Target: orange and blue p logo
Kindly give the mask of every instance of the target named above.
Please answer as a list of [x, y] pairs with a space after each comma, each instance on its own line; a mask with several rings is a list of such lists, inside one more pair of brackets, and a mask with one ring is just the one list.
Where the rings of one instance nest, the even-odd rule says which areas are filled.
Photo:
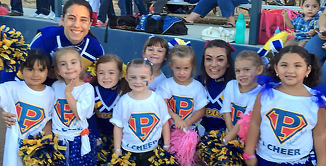
[[158, 124], [160, 120], [158, 116], [154, 113], [132, 113], [129, 120], [128, 125], [129, 123], [129, 127], [134, 134], [139, 138], [141, 142], [145, 142], [149, 136], [153, 131]]
[[235, 125], [240, 118], [240, 117], [243, 112], [244, 114], [246, 110], [246, 106], [241, 106], [236, 104], [232, 102], [231, 103], [231, 117], [232, 125]]
[[308, 123], [307, 122], [306, 118], [301, 114], [284, 110], [277, 108], [273, 108], [264, 115], [268, 118], [269, 122], [270, 120], [270, 125], [272, 128], [274, 133], [280, 144], [282, 144], [290, 139], [295, 135], [306, 127]]
[[21, 135], [23, 135], [34, 127], [40, 124], [45, 118], [45, 112], [44, 108], [36, 106], [26, 103], [20, 101], [16, 103], [16, 109], [18, 121], [19, 126]]
[[55, 104], [54, 109], [58, 116], [60, 120], [65, 126], [69, 127], [76, 118], [76, 117], [70, 108], [70, 107], [66, 99], [58, 99]]
[[193, 98], [188, 97], [184, 97], [178, 96], [173, 95], [168, 101], [168, 103], [173, 112], [175, 112], [180, 118], [184, 120], [188, 118], [191, 114], [192, 116], [193, 106]]

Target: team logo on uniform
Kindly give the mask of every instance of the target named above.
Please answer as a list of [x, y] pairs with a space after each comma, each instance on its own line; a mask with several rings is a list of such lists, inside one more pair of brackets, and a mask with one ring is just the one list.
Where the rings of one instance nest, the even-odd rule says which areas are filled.
[[145, 142], [154, 129], [158, 124], [160, 120], [156, 114], [154, 113], [132, 113], [128, 123], [129, 125], [129, 127], [136, 136], [143, 142]]
[[58, 99], [54, 107], [55, 111], [57, 114], [60, 120], [65, 126], [69, 127], [76, 118], [76, 117], [70, 108], [70, 107], [66, 99]]
[[44, 108], [33, 105], [32, 105], [20, 101], [16, 103], [16, 109], [18, 121], [19, 126], [21, 134], [22, 135], [29, 131], [30, 130], [34, 127], [40, 124], [45, 118], [45, 112]]
[[235, 125], [240, 118], [240, 116], [243, 112], [244, 114], [246, 110], [246, 106], [241, 106], [236, 104], [232, 102], [231, 103], [231, 120], [233, 125]]
[[172, 108], [172, 111], [179, 115], [182, 120], [186, 119], [192, 114], [193, 108], [193, 98], [188, 97], [184, 97], [178, 96], [173, 95], [169, 100], [168, 103], [171, 110]]
[[292, 112], [289, 111], [276, 108], [272, 108], [270, 111], [265, 114], [265, 115], [269, 120], [274, 133], [278, 140], [280, 144], [282, 144], [293, 137], [293, 136], [299, 132], [307, 126], [307, 121], [304, 115], [298, 113]]

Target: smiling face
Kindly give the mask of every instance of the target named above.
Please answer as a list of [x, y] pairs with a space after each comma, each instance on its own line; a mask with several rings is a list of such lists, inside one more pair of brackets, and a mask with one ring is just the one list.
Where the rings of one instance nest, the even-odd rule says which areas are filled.
[[254, 80], [256, 76], [261, 74], [263, 70], [263, 67], [261, 66], [255, 66], [257, 65], [253, 64], [253, 60], [245, 59], [241, 58], [237, 58], [235, 62], [235, 70], [236, 78], [239, 84], [243, 87], [253, 87], [255, 84]]
[[73, 79], [79, 79], [80, 75], [82, 71], [82, 65], [80, 55], [76, 52], [68, 51], [58, 57], [57, 59], [58, 63], [57, 64], [57, 74], [63, 78], [66, 83]]
[[154, 80], [154, 76], [152, 75], [150, 67], [142, 64], [140, 65], [135, 65], [135, 64], [128, 67], [127, 75], [127, 79], [126, 79], [131, 89], [136, 92], [143, 92], [147, 90], [148, 90], [148, 84], [152, 82]]
[[170, 68], [172, 69], [174, 77], [173, 75], [173, 77], [176, 82], [177, 83], [181, 85], [188, 85], [191, 81], [192, 80], [191, 75], [193, 67], [192, 66], [192, 58], [190, 57], [182, 57], [174, 56], [171, 60], [170, 64]]
[[161, 47], [160, 44], [156, 44], [155, 46], [148, 46], [143, 52], [143, 56], [144, 58], [148, 58], [153, 64], [154, 65], [161, 65], [166, 58], [165, 56], [166, 54], [166, 48]]
[[41, 65], [39, 61], [36, 61], [33, 67], [24, 67], [24, 69], [22, 71], [23, 77], [27, 86], [32, 89], [35, 90], [39, 90], [43, 89], [44, 85], [42, 83], [46, 80], [48, 71], [47, 68], [42, 65]]
[[226, 50], [225, 48], [217, 47], [210, 47], [212, 48], [207, 48], [204, 55], [204, 64], [205, 70], [209, 77], [213, 78], [211, 79], [216, 79], [222, 77], [225, 73], [226, 70], [229, 65], [227, 61], [227, 55]]
[[305, 14], [305, 18], [313, 18], [320, 9], [320, 4], [315, 0], [305, 0], [303, 4], [301, 6], [302, 12]]
[[119, 70], [116, 62], [112, 61], [113, 62], [100, 63], [97, 67], [97, 69], [96, 74], [98, 83], [103, 87], [108, 89], [114, 87], [118, 83], [120, 75], [120, 71]]
[[275, 70], [282, 82], [283, 83], [289, 86], [293, 86], [304, 83], [303, 82], [305, 77], [308, 76], [311, 70], [311, 65], [307, 66], [307, 64], [305, 61], [299, 54], [295, 53], [285, 53], [279, 61], [274, 67]]
[[78, 44], [82, 42], [84, 38], [88, 33], [91, 25], [91, 19], [89, 15], [89, 11], [85, 6], [74, 4], [67, 9], [67, 13], [61, 18], [62, 20], [62, 24], [64, 27], [64, 33], [68, 40], [73, 44]]

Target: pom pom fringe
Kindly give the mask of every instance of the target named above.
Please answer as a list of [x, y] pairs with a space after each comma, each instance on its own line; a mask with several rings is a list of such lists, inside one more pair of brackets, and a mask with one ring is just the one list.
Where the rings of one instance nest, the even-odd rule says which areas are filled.
[[249, 111], [249, 114], [244, 114], [240, 115], [240, 118], [237, 123], [239, 124], [240, 128], [238, 132], [238, 136], [242, 139], [239, 141], [244, 142], [246, 141], [247, 134], [250, 124], [250, 122], [252, 111]]
[[173, 154], [170, 153], [162, 148], [163, 147], [158, 146], [154, 151], [155, 156], [154, 154], [153, 156], [149, 158], [150, 163], [151, 161], [151, 166], [158, 166], [156, 165], [165, 166], [179, 166], [179, 163], [178, 163], [173, 155]]

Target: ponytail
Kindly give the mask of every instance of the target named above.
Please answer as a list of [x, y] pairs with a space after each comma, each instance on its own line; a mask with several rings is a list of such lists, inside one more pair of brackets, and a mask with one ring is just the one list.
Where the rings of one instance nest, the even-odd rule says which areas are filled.
[[309, 87], [311, 88], [314, 87], [319, 84], [319, 79], [321, 72], [321, 66], [319, 60], [315, 54], [309, 54], [311, 62], [310, 67], [311, 65], [311, 71], [308, 76], [308, 77], [304, 79], [304, 84]]

